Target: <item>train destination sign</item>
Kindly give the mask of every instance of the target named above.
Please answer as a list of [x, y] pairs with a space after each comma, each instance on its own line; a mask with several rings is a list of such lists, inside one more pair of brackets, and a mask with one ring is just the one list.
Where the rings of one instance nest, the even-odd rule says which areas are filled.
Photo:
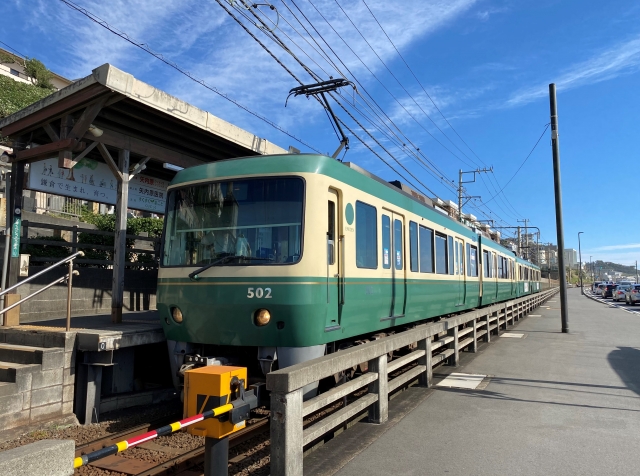
[[[117, 180], [107, 165], [90, 159], [85, 158], [80, 161], [71, 169], [58, 168], [58, 158], [52, 158], [32, 163], [29, 172], [28, 188], [34, 190], [96, 202], [115, 205], [117, 198]], [[129, 182], [128, 208], [164, 214], [165, 209], [168, 181], [137, 174]]]

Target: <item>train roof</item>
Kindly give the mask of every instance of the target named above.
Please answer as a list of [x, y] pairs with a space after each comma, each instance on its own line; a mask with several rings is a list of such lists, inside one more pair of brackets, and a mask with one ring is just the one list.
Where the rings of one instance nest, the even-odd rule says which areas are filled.
[[[353, 163], [342, 163], [330, 157], [317, 154], [288, 154], [286, 155], [269, 155], [242, 157], [219, 161], [199, 166], [188, 168], [178, 172], [170, 184], [170, 188], [188, 184], [209, 181], [213, 177], [221, 177], [287, 173], [315, 173], [329, 176], [416, 213], [420, 215], [427, 213], [427, 218], [446, 228], [451, 229], [475, 241], [482, 235], [479, 231], [459, 222], [434, 206], [431, 199], [411, 190], [406, 191], [365, 170]], [[515, 254], [511, 250], [485, 236], [484, 244], [508, 254]], [[519, 262], [531, 264], [525, 260], [516, 257]], [[252, 164], [247, 167], [247, 161]]]

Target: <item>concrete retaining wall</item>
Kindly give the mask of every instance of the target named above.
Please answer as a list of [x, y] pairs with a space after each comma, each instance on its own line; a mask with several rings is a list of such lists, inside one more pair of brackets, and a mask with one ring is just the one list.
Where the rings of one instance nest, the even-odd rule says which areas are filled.
[[24, 446], [0, 452], [0, 474], [4, 476], [33, 476], [37, 475], [58, 476], [69, 476], [74, 473], [73, 464], [75, 445], [74, 440], [42, 440]]
[[[105, 313], [111, 313], [112, 269], [105, 269], [78, 267], [80, 275], [73, 278], [72, 315], [78, 316]], [[136, 270], [126, 269], [125, 273], [124, 294], [124, 309], [129, 310], [156, 310], [156, 300], [157, 270]], [[47, 319], [62, 318], [66, 316], [66, 285], [57, 285], [42, 293], [21, 305], [21, 323], [34, 322]], [[19, 293], [24, 297], [66, 273], [66, 266], [62, 266], [19, 288]], [[28, 273], [32, 275], [45, 268], [40, 266], [31, 266]]]

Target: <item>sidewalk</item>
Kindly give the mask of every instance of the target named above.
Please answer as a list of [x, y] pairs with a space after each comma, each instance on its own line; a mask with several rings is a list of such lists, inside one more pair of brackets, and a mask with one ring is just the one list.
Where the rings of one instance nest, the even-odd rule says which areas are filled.
[[524, 334], [523, 338], [492, 338], [491, 344], [482, 346], [477, 355], [465, 353], [459, 368], [440, 367], [435, 370], [435, 386], [450, 372], [489, 375], [488, 384], [483, 390], [466, 390], [434, 386], [434, 389], [412, 388], [391, 402], [390, 422], [381, 426], [359, 423], [305, 458], [305, 474], [334, 473], [340, 476], [445, 474], [450, 475], [591, 475], [636, 474], [640, 471], [640, 316], [588, 299], [576, 288], [568, 290], [570, 335], [560, 333], [560, 300], [558, 295], [507, 332]]

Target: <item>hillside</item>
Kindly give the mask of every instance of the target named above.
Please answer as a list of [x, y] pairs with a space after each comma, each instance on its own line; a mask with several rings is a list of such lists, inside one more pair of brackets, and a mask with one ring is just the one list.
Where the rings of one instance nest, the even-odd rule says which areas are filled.
[[611, 262], [606, 262], [598, 260], [599, 261], [592, 262], [596, 270], [601, 268], [605, 271], [613, 270], [614, 271], [623, 273], [625, 275], [636, 275], [636, 270], [635, 266], [627, 266]]

